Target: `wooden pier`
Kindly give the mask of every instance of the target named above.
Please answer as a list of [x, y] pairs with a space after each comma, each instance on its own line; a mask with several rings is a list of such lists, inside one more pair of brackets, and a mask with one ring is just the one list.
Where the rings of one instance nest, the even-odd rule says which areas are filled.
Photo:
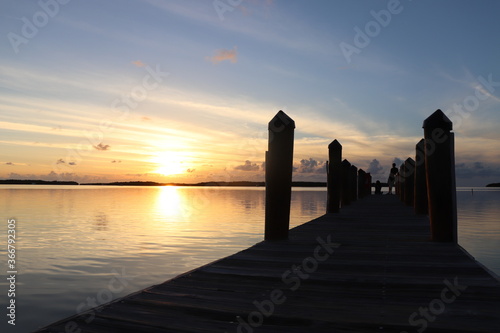
[[293, 139], [294, 121], [281, 111], [269, 122], [269, 149], [266, 153], [266, 200], [265, 241], [238, 253], [115, 301], [53, 324], [38, 331], [43, 333], [166, 332], [231, 332], [242, 333], [265, 332], [397, 332], [498, 333], [500, 329], [500, 279], [490, 272], [458, 245], [455, 191], [454, 140], [451, 121], [439, 109], [424, 121], [424, 138], [416, 147], [415, 160], [408, 158], [400, 168], [396, 188], [397, 195], [370, 195], [371, 175], [342, 158], [342, 147], [336, 139], [330, 144], [327, 171], [327, 214], [289, 231], [290, 198], [293, 167]]
[[291, 230], [288, 240], [261, 242], [248, 249], [177, 277], [162, 284], [151, 287], [80, 315], [50, 325], [38, 332], [246, 332], [454, 332], [497, 332], [500, 327], [500, 281], [455, 243], [430, 242], [429, 221], [427, 216], [417, 215], [394, 195], [373, 195], [357, 201], [335, 214], [328, 214]]

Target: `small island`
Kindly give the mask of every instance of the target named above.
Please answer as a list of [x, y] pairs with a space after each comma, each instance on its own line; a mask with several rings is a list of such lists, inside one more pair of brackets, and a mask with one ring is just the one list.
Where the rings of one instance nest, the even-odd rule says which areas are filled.
[[12, 185], [79, 185], [77, 182], [73, 181], [55, 181], [33, 180], [25, 180], [10, 179], [6, 180], [0, 180], [0, 184], [7, 185], [5, 184]]
[[487, 187], [500, 187], [500, 183], [492, 183], [487, 185], [485, 186]]

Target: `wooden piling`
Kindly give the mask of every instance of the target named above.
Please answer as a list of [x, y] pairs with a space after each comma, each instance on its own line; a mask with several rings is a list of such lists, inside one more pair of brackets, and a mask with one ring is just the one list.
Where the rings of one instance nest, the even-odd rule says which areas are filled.
[[350, 172], [350, 178], [351, 196], [351, 202], [352, 202], [356, 201], [358, 197], [358, 193], [357, 180], [358, 176], [357, 167], [353, 165], [351, 165]]
[[431, 228], [431, 237], [433, 241], [457, 243], [456, 189], [455, 176], [454, 147], [454, 133], [452, 133], [452, 123], [441, 110], [437, 110], [423, 122], [425, 145], [425, 160], [428, 200], [428, 205]]
[[293, 149], [295, 122], [287, 115], [283, 111], [279, 111], [274, 118], [270, 121], [268, 126], [269, 136], [268, 150], [266, 153], [266, 173], [265, 177], [266, 183], [265, 231], [265, 240], [280, 240], [288, 238], [291, 196], [292, 173], [293, 167]]
[[423, 139], [416, 145], [415, 166], [414, 191], [414, 210], [416, 214], [428, 214], [427, 193], [427, 187], [425, 169], [425, 140]]
[[401, 201], [404, 202], [405, 198], [404, 188], [405, 176], [404, 163], [400, 165], [399, 170], [398, 178], [399, 182], [398, 188], [399, 190], [399, 196]]
[[366, 173], [363, 169], [359, 169], [358, 172], [357, 178], [358, 198], [362, 198], [366, 196], [365, 181], [366, 183]]
[[341, 206], [343, 207], [351, 204], [351, 192], [352, 188], [350, 185], [350, 171], [351, 165], [349, 161], [345, 159], [342, 162], [342, 175], [341, 184], [342, 182], [341, 189], [342, 189], [341, 196]]
[[342, 146], [337, 140], [333, 140], [328, 147], [329, 155], [329, 162], [327, 168], [327, 213], [338, 213], [340, 205], [341, 199], [341, 188], [342, 184], [341, 180], [342, 176]]
[[405, 162], [404, 165], [405, 173], [404, 192], [405, 190], [404, 199], [404, 203], [408, 206], [413, 206], [414, 202], [414, 178], [415, 166], [415, 162], [412, 158], [408, 158]]
[[365, 187], [366, 191], [366, 196], [370, 196], [372, 193], [372, 178], [371, 173], [366, 173]]

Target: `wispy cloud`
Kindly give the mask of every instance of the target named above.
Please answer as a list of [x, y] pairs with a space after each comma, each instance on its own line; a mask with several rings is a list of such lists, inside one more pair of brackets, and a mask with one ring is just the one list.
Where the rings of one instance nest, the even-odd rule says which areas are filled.
[[238, 59], [238, 53], [236, 45], [234, 48], [230, 50], [226, 49], [220, 49], [216, 50], [214, 55], [211, 57], [206, 58], [213, 63], [215, 64], [224, 61], [229, 61], [233, 63], [236, 63]]

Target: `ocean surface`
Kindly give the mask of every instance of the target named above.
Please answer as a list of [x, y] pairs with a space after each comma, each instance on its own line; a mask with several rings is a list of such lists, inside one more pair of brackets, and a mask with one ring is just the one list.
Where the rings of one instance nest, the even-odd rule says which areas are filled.
[[[0, 297], [2, 312], [1, 332], [27, 332], [146, 287], [163, 282], [175, 276], [253, 245], [263, 239], [265, 196], [264, 188], [206, 187], [128, 187], [0, 185], [0, 212], [3, 225], [0, 229], [0, 242], [1, 264]], [[459, 226], [459, 243], [478, 260], [491, 270], [500, 275], [500, 189], [488, 188], [462, 188], [457, 191]], [[291, 228], [325, 214], [326, 189], [322, 188], [294, 188], [292, 193]], [[9, 325], [6, 306], [10, 302], [7, 260], [7, 236], [10, 220], [16, 236], [15, 250], [16, 290], [16, 326]]]

